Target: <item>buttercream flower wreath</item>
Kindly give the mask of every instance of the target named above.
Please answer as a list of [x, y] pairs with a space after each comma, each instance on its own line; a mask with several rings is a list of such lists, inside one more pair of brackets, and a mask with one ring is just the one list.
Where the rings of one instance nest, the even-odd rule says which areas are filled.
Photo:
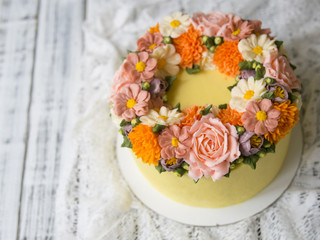
[[[207, 14], [195, 13], [193, 17], [177, 12], [163, 18], [162, 22], [151, 28], [137, 41], [137, 49], [129, 52], [126, 58], [114, 77], [111, 99], [112, 105], [112, 115], [120, 124], [120, 130], [124, 140], [122, 146], [131, 148], [135, 155], [145, 163], [154, 164], [158, 172], [168, 171], [180, 176], [186, 173], [197, 182], [202, 177], [211, 177], [214, 181], [229, 175], [230, 171], [241, 164], [248, 164], [255, 170], [257, 161], [268, 153], [274, 152], [276, 143], [291, 130], [298, 120], [299, 111], [301, 106], [300, 83], [293, 71], [295, 68], [284, 53], [282, 42], [270, 37], [270, 29], [261, 29], [261, 20], [243, 20], [239, 16], [214, 11]], [[200, 71], [217, 69], [222, 73], [235, 78], [235, 84], [228, 88], [231, 92], [231, 102], [217, 106], [193, 106], [181, 110], [179, 105], [169, 106], [167, 93], [181, 68], [191, 74], [195, 74]]]

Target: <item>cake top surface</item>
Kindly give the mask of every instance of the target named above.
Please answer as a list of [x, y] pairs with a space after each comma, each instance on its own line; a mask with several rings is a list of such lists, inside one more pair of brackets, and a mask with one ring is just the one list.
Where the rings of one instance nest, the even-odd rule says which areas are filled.
[[131, 148], [135, 155], [145, 163], [155, 166], [159, 172], [168, 171], [180, 176], [186, 173], [196, 182], [203, 177], [210, 177], [215, 181], [229, 175], [230, 171], [242, 164], [249, 164], [254, 170], [258, 160], [267, 154], [275, 151], [275, 145], [291, 130], [298, 120], [299, 111], [301, 106], [300, 82], [294, 73], [295, 66], [291, 64], [283, 47], [283, 42], [275, 39], [271, 34], [270, 29], [262, 29], [260, 20], [245, 20], [231, 13], [226, 14], [216, 11], [207, 14], [195, 12], [192, 17], [180, 12], [164, 17], [162, 21], [149, 29], [137, 42], [137, 50], [130, 51], [114, 77], [111, 96], [112, 117], [120, 126], [120, 131], [124, 140], [122, 146]]

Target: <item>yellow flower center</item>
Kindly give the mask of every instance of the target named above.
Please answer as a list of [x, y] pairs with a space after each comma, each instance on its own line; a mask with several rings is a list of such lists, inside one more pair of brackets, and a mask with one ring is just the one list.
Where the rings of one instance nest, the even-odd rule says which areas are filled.
[[250, 145], [254, 148], [258, 148], [260, 145], [262, 141], [261, 138], [257, 135], [253, 135], [250, 139]]
[[174, 147], [178, 147], [178, 143], [179, 143], [178, 139], [175, 137], [173, 138], [172, 139], [171, 143]]
[[260, 111], [256, 113], [256, 117], [258, 121], [265, 121], [267, 118], [267, 113], [264, 111]]
[[138, 103], [133, 99], [129, 99], [127, 102], [126, 107], [127, 105], [127, 108], [131, 109], [132, 108]]
[[170, 26], [174, 28], [175, 28], [181, 25], [180, 21], [176, 20], [174, 20], [170, 22]]
[[155, 44], [151, 44], [149, 47], [149, 49], [153, 50], [155, 48], [156, 44], [154, 43]]
[[138, 72], [143, 72], [146, 66], [147, 65], [143, 62], [141, 61], [137, 63], [135, 67]]
[[232, 32], [232, 35], [237, 36], [240, 32], [241, 31], [238, 27], [238, 29]]
[[165, 160], [166, 164], [166, 165], [170, 166], [176, 164], [177, 162], [177, 158], [173, 158]]
[[166, 116], [161, 115], [157, 117], [160, 118], [164, 120], [167, 120], [169, 118]]
[[253, 52], [257, 55], [262, 54], [263, 50], [263, 48], [259, 46], [256, 46], [253, 50]]
[[254, 95], [254, 91], [253, 90], [250, 90], [246, 91], [246, 92], [243, 97], [243, 99], [250, 100]]
[[274, 97], [280, 97], [282, 99], [286, 98], [285, 97], [284, 91], [281, 87], [277, 86], [275, 88], [276, 90], [274, 92]]
[[164, 68], [166, 64], [166, 63], [165, 59], [161, 59], [163, 58], [157, 60], [157, 68], [160, 70]]

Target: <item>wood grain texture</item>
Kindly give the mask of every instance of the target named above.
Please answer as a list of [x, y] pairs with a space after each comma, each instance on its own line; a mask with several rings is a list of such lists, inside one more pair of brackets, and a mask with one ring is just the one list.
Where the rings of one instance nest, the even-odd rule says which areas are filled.
[[66, 129], [70, 127], [66, 125], [68, 116], [73, 107], [69, 99], [70, 93], [76, 84], [80, 82], [80, 62], [82, 46], [81, 41], [81, 30], [83, 18], [84, 1], [76, 0], [55, 0], [53, 1], [40, 1], [38, 33], [36, 45], [35, 67], [30, 115], [30, 124], [27, 154], [23, 184], [18, 239], [52, 239], [54, 235], [54, 212], [56, 191], [60, 169], [63, 165], [60, 160]]
[[25, 155], [27, 149], [28, 123], [30, 100], [30, 94], [32, 87], [32, 81], [34, 62], [35, 41], [37, 24], [35, 18], [37, 10], [37, 1], [20, 1], [20, 5], [18, 1], [2, 1], [0, 4], [0, 105], [0, 208], [0, 240], [15, 239], [17, 235], [19, 216], [19, 209], [23, 175]]

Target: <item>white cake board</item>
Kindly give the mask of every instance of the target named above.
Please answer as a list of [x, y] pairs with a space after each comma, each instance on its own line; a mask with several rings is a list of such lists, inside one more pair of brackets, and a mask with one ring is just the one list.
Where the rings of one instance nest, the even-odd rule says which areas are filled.
[[295, 174], [300, 162], [302, 147], [302, 133], [300, 123], [298, 123], [291, 132], [291, 138], [288, 153], [283, 165], [277, 177], [263, 190], [252, 198], [239, 204], [221, 208], [207, 208], [195, 207], [181, 204], [170, 199], [153, 188], [142, 174], [134, 161], [132, 154], [128, 148], [121, 148], [122, 137], [119, 133], [117, 141], [117, 155], [121, 172], [135, 195], [147, 206], [156, 212], [166, 217], [186, 224], [202, 226], [211, 226], [228, 224], [236, 222], [249, 217], [265, 209], [280, 197], [283, 192], [288, 188]]

